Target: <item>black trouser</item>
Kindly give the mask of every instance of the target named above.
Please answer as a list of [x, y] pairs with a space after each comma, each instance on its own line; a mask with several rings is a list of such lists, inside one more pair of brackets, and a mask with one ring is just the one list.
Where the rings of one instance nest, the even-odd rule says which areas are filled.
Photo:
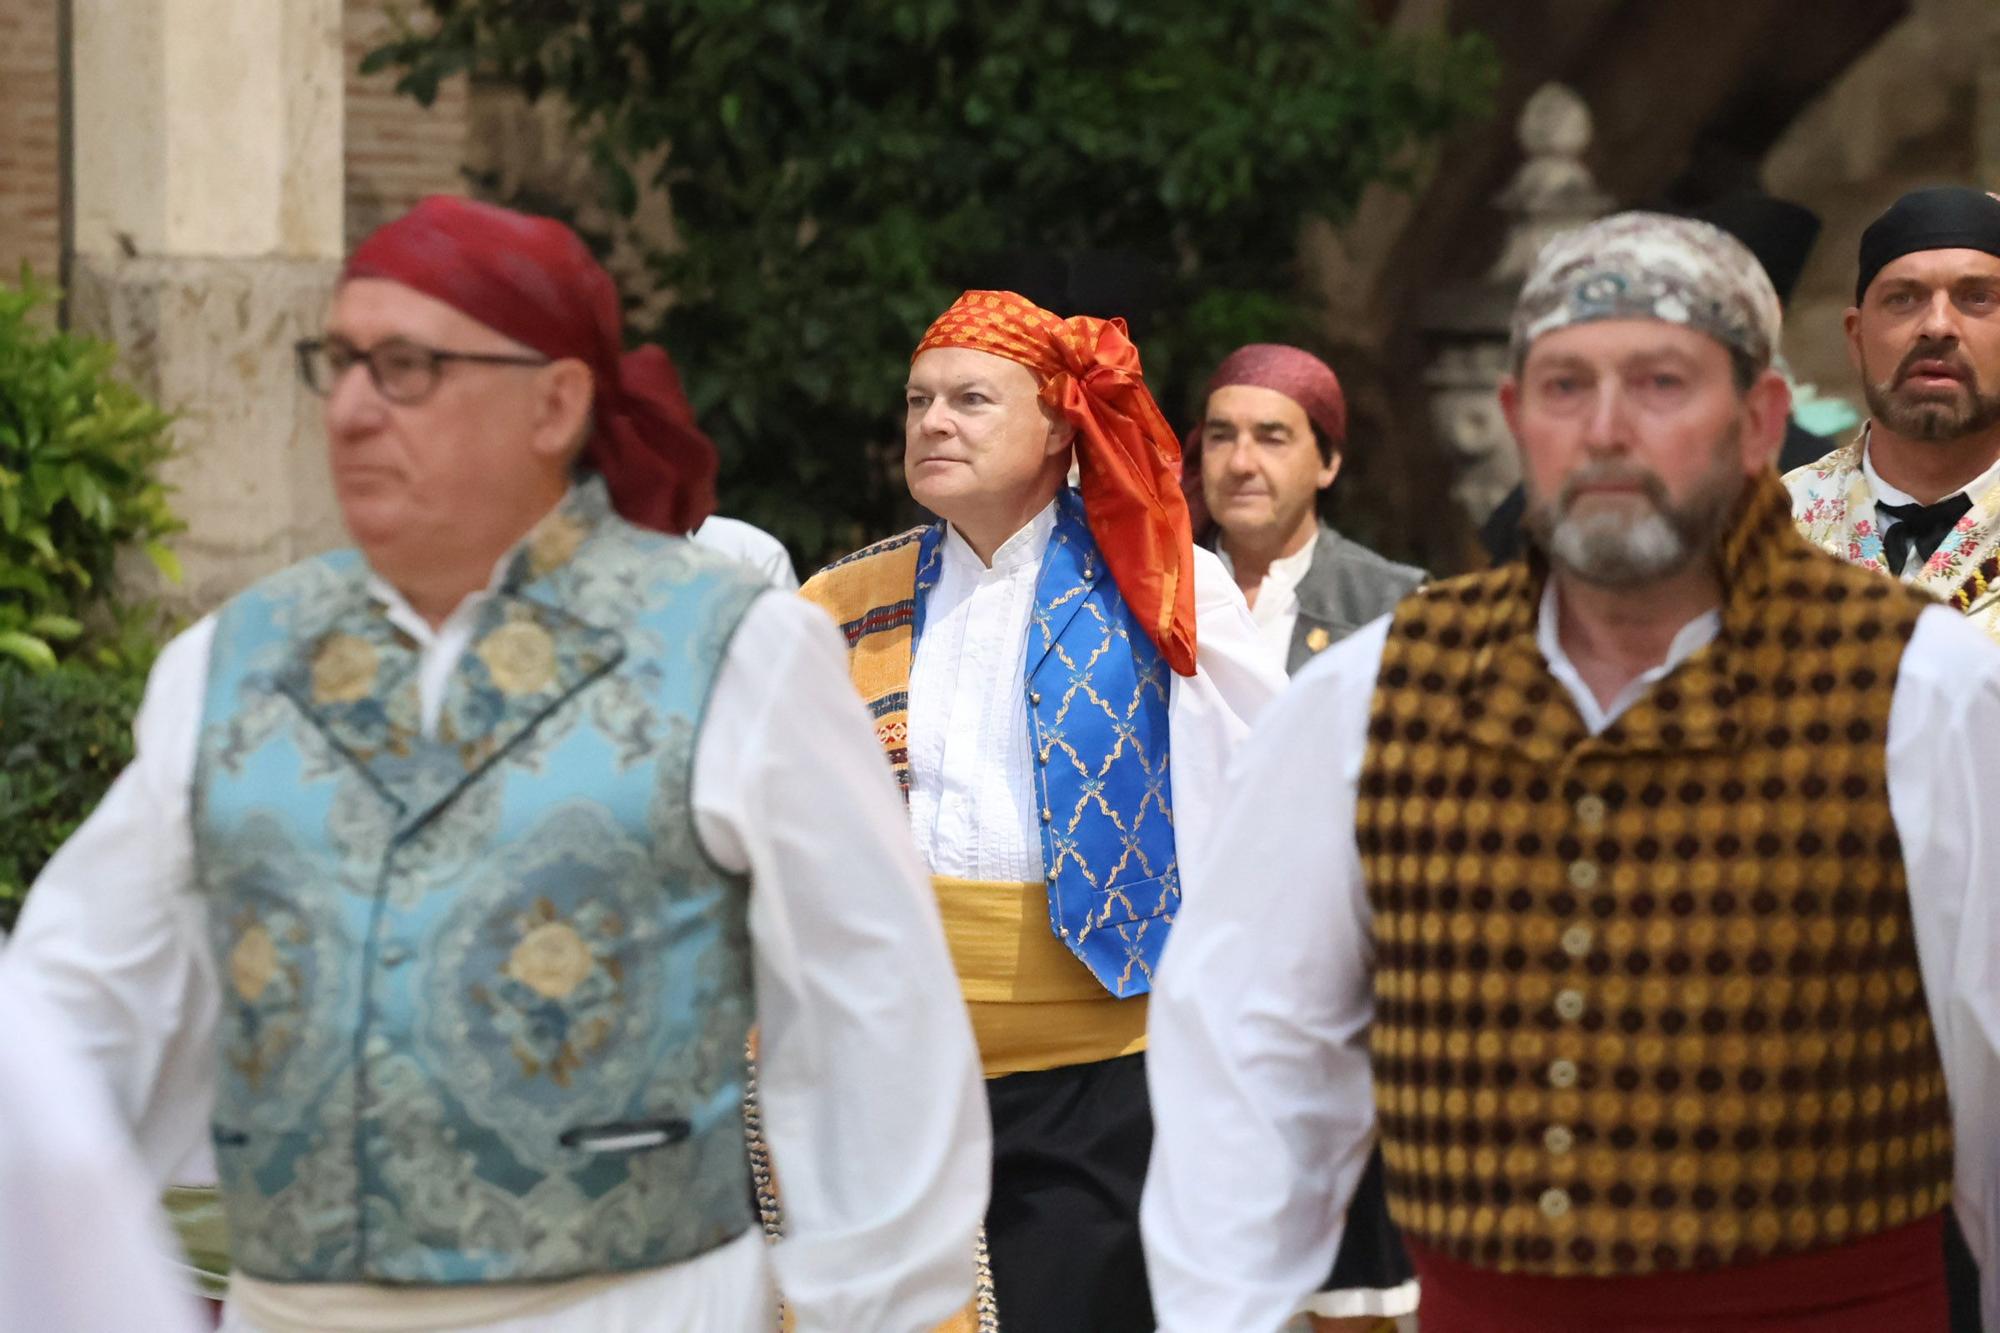
[[1151, 1333], [1155, 1326], [1140, 1240], [1138, 1208], [1153, 1136], [1143, 1054], [1096, 1063], [999, 1077], [986, 1082], [993, 1133], [993, 1181], [987, 1221], [987, 1239], [1002, 1333]]
[[1414, 1278], [1414, 1270], [1388, 1212], [1384, 1160], [1378, 1147], [1373, 1150], [1350, 1204], [1332, 1274], [1322, 1287], [1324, 1291], [1395, 1288]]
[[[1952, 1333], [1982, 1333], [1979, 1299], [1981, 1275], [1960, 1229], [1954, 1209], [1946, 1208], [1944, 1223], [1945, 1265]], [[2000, 1275], [1987, 1275], [1987, 1281], [2000, 1280]]]

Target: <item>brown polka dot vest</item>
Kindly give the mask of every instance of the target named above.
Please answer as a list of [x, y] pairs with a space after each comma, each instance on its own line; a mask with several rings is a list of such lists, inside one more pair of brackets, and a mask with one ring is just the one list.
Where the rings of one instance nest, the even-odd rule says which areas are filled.
[[1927, 1014], [1886, 781], [1886, 724], [1901, 654], [1924, 603], [1889, 580], [1817, 552], [1796, 535], [1776, 479], [1755, 486], [1722, 549], [1725, 598], [1719, 635], [1593, 738], [1534, 641], [1544, 571], [1522, 564], [1429, 586], [1395, 612], [1372, 709], [1357, 831], [1374, 916], [1376, 1018], [1372, 1039], [1380, 1127], [1395, 1219], [1419, 1242], [1461, 1261], [1505, 1272], [1602, 1276], [1713, 1267], [1839, 1244], [1930, 1215], [1949, 1201], [1952, 1146], [1944, 1081]]

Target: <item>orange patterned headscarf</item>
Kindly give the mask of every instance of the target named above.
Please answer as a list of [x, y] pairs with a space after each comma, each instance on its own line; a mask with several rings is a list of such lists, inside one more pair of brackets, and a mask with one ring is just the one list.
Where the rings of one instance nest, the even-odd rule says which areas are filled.
[[1192, 535], [1188, 511], [1180, 486], [1180, 443], [1143, 380], [1139, 355], [1122, 319], [1061, 318], [1012, 292], [967, 291], [929, 328], [914, 355], [939, 347], [961, 347], [998, 356], [1029, 368], [1041, 384], [1041, 400], [1075, 428], [1082, 498], [1088, 525], [1119, 591], [1174, 671], [1192, 677], [1197, 659]]

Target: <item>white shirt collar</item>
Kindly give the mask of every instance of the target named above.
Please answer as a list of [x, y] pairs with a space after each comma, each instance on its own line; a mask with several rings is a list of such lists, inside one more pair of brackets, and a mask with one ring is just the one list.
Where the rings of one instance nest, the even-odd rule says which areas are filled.
[[[1312, 537], [1296, 552], [1272, 560], [1260, 584], [1259, 600], [1271, 592], [1285, 593], [1294, 590], [1310, 568], [1317, 547], [1317, 529]], [[1235, 571], [1233, 559], [1228, 552], [1225, 542], [1217, 541], [1216, 552], [1224, 565], [1233, 575]]]
[[1662, 662], [1635, 677], [1607, 706], [1601, 705], [1563, 649], [1559, 634], [1557, 582], [1552, 576], [1545, 585], [1538, 613], [1537, 644], [1553, 675], [1571, 695], [1586, 726], [1593, 735], [1601, 733], [1644, 696], [1649, 689], [1715, 638], [1721, 626], [1720, 609], [1711, 609], [1693, 618], [1676, 633]]
[[[428, 645], [457, 628], [469, 625], [481, 604], [501, 587], [515, 557], [540, 525], [540, 520], [500, 556], [489, 575], [486, 585], [467, 594], [436, 629], [414, 610], [402, 593], [371, 568], [366, 581], [366, 588], [371, 597], [383, 606], [392, 624], [410, 634], [421, 645]], [[552, 515], [568, 504], [573, 488], [549, 511]]]
[[484, 587], [468, 593], [435, 630], [414, 608], [403, 594], [379, 574], [371, 570], [367, 579], [367, 591], [384, 609], [391, 622], [412, 636], [418, 643], [427, 645], [461, 625], [469, 623], [480, 607], [502, 584], [518, 548], [518, 542], [496, 562]]
[[[1294, 617], [1297, 609], [1296, 589], [1310, 569], [1317, 546], [1317, 528], [1313, 537], [1294, 553], [1276, 558], [1270, 564], [1258, 587], [1256, 599], [1250, 608], [1253, 621], [1260, 627], [1270, 626], [1281, 617]], [[1233, 560], [1228, 553], [1224, 542], [1217, 540], [1216, 553], [1233, 577], [1235, 572]]]
[[[1873, 466], [1871, 446], [1873, 431], [1865, 431], [1862, 452], [1862, 471], [1877, 505], [1904, 505], [1921, 503], [1912, 496], [1884, 480]], [[1965, 494], [1977, 497], [2000, 480], [2000, 460], [1996, 460], [1987, 470], [1952, 494]]]
[[1052, 501], [995, 550], [990, 567], [983, 562], [954, 526], [947, 522], [944, 543], [944, 558], [951, 564], [963, 567], [977, 575], [1007, 575], [1025, 565], [1039, 566], [1052, 535], [1056, 520], [1057, 501]]

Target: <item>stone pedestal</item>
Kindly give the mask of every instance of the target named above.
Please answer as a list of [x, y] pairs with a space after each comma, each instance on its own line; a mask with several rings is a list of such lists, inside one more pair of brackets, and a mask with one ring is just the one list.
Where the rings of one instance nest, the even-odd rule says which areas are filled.
[[319, 328], [342, 251], [342, 3], [333, 0], [72, 0], [76, 226], [70, 317], [77, 328], [114, 340], [124, 352], [128, 374], [177, 415], [174, 507], [189, 529], [172, 543], [183, 559], [186, 583], [160, 592], [179, 611], [205, 611], [258, 576], [340, 541], [315, 400], [297, 384], [291, 345]]

